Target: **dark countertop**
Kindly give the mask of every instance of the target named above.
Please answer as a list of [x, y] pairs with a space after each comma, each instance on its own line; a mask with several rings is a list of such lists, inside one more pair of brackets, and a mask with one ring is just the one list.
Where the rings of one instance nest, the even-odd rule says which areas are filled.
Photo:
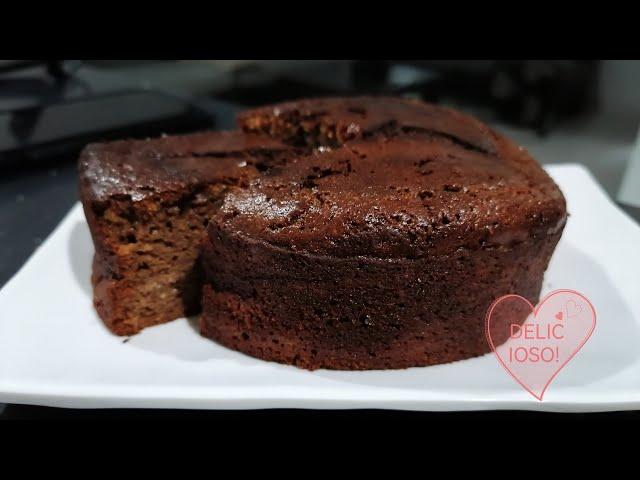
[[51, 232], [78, 199], [76, 169], [74, 161], [62, 165], [21, 173], [15, 173], [0, 180], [0, 286], [4, 285], [17, 271], [40, 244]]
[[567, 422], [634, 421], [640, 421], [640, 414], [636, 412], [586, 413], [563, 413], [512, 411], [444, 412], [418, 412], [364, 409], [352, 410], [313, 410], [291, 409], [241, 410], [218, 410], [204, 411], [198, 410], [136, 409], [85, 409], [79, 410], [59, 408], [16, 405], [7, 405], [3, 413], [0, 409], [0, 420], [70, 420], [93, 421], [134, 420], [151, 421], [164, 420], [194, 422], [215, 422], [216, 428], [229, 426], [238, 432], [238, 426], [244, 424], [255, 428], [256, 424], [283, 427], [289, 422], [298, 426], [302, 424], [325, 428], [333, 422], [343, 430], [346, 426], [375, 426], [376, 431], [389, 427], [423, 426], [431, 428], [436, 423], [461, 423], [490, 422], [493, 426], [497, 422], [537, 422]]

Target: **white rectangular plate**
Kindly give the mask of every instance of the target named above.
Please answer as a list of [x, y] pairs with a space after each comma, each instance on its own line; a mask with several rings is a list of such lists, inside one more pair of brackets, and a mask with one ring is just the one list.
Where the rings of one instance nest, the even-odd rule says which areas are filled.
[[280, 408], [378, 408], [439, 411], [452, 410], [521, 409], [555, 411], [599, 411], [640, 409], [640, 228], [614, 205], [584, 168], [573, 165], [547, 167], [567, 198], [570, 218], [546, 275], [544, 292], [559, 288], [575, 289], [587, 295], [597, 310], [598, 324], [592, 338], [556, 378], [540, 403], [513, 382], [492, 355], [445, 365], [392, 371], [344, 372], [322, 370], [313, 372], [254, 359], [218, 345], [198, 335], [196, 320], [182, 319], [146, 330], [127, 340], [109, 333], [92, 308], [90, 274], [93, 247], [80, 205], [76, 205], [16, 276], [0, 292], [0, 402], [83, 408], [106, 407], [142, 407], [219, 409]]

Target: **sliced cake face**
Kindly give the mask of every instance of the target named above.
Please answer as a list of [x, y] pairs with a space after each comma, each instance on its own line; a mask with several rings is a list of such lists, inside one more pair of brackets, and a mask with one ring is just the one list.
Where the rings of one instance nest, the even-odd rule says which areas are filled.
[[[291, 103], [249, 112], [239, 119], [245, 131], [269, 133], [295, 145], [321, 146], [313, 154], [296, 157], [281, 171], [252, 180], [247, 188], [230, 190], [209, 225], [203, 248], [205, 279], [201, 333], [225, 345], [257, 357], [310, 368], [361, 369], [396, 368], [437, 364], [472, 357], [490, 351], [484, 335], [485, 312], [495, 298], [515, 292], [537, 303], [544, 272], [566, 221], [565, 201], [556, 185], [527, 153], [473, 119], [447, 109], [395, 99], [334, 99]], [[524, 321], [523, 312], [513, 312], [514, 321]]]
[[202, 279], [198, 263], [199, 247], [204, 230], [228, 186], [247, 185], [253, 177], [278, 166], [294, 149], [267, 137], [254, 136], [248, 137], [240, 132], [221, 132], [162, 138], [145, 141], [124, 141], [90, 145], [82, 153], [79, 164], [81, 198], [95, 245], [93, 276], [94, 300], [98, 313], [112, 331], [122, 335], [135, 333], [145, 327], [199, 312]]

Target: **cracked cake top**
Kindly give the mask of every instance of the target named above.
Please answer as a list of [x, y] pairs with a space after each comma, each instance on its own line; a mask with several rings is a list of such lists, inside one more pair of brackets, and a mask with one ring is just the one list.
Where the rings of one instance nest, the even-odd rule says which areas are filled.
[[[209, 228], [210, 234], [238, 235], [288, 250], [341, 257], [366, 256], [385, 258], [413, 258], [465, 249], [488, 248], [507, 248], [532, 236], [552, 234], [564, 224], [566, 216], [564, 198], [552, 180], [526, 152], [476, 120], [451, 110], [415, 102], [385, 98], [359, 98], [343, 100], [335, 99], [293, 102], [247, 112], [238, 119], [246, 130], [276, 135], [293, 144], [322, 145], [310, 154], [295, 157], [281, 170], [252, 180], [248, 188], [230, 190]], [[349, 140], [337, 132], [359, 131]]]
[[205, 132], [181, 136], [172, 136], [143, 140], [126, 140], [88, 145], [82, 152], [79, 163], [81, 186], [87, 197], [94, 201], [106, 201], [113, 197], [128, 197], [135, 202], [151, 195], [179, 191], [189, 186], [216, 182], [235, 184], [245, 182], [258, 172], [267, 168], [282, 155], [295, 149], [280, 141], [264, 135], [247, 135], [239, 131]]

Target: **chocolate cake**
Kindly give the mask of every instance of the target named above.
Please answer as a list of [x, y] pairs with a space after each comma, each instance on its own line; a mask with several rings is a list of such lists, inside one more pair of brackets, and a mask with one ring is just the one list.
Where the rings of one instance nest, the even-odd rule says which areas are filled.
[[490, 351], [484, 333], [485, 312], [494, 299], [515, 292], [537, 303], [544, 272], [565, 225], [566, 209], [561, 191], [528, 153], [474, 119], [448, 109], [405, 100], [382, 98], [304, 100], [245, 112], [238, 121], [248, 135], [259, 135], [312, 151], [292, 157], [285, 167], [248, 179], [245, 187], [229, 188], [219, 209], [213, 209], [201, 252], [205, 274], [201, 333], [224, 345], [256, 357], [316, 369], [386, 369], [437, 364], [476, 356]]
[[204, 229], [226, 190], [231, 186], [247, 186], [251, 178], [277, 166], [297, 150], [268, 136], [250, 135], [237, 131], [160, 138], [146, 141], [123, 141], [88, 145], [80, 156], [80, 194], [95, 246], [93, 269], [94, 303], [99, 315], [113, 332], [120, 335], [133, 334], [145, 327], [199, 312], [202, 281], [198, 262], [199, 248]]
[[[566, 210], [562, 193], [537, 163], [523, 150], [478, 121], [449, 109], [400, 98], [305, 99], [249, 111], [239, 115], [237, 131], [88, 145], [80, 157], [80, 194], [95, 246], [93, 279], [95, 307], [107, 326], [116, 334], [131, 335], [142, 328], [199, 312], [202, 302], [201, 333], [217, 342], [256, 357], [310, 368], [357, 369], [399, 368], [449, 362], [486, 353], [489, 349], [484, 333], [484, 317], [490, 302], [507, 293], [517, 293], [537, 303], [543, 275], [564, 227]], [[523, 321], [525, 312], [510, 312], [517, 321]]]

